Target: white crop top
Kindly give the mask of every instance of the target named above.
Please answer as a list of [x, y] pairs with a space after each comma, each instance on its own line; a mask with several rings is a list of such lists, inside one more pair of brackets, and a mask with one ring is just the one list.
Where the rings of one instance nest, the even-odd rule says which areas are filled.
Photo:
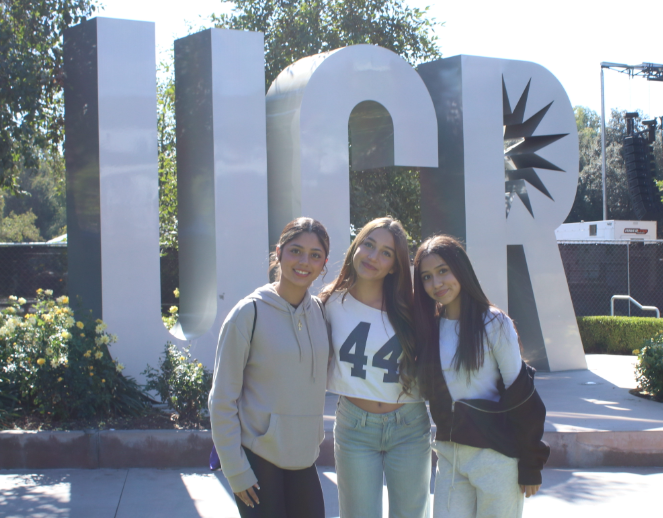
[[454, 365], [454, 358], [458, 345], [458, 339], [457, 320], [440, 319], [440, 357], [442, 369], [451, 396], [454, 400], [479, 398], [494, 401], [499, 401], [500, 397], [497, 387], [498, 380], [501, 373], [506, 389], [514, 382], [520, 372], [522, 364], [518, 339], [515, 328], [510, 318], [496, 308], [491, 308], [491, 315], [487, 317], [486, 321], [492, 319], [486, 326], [487, 343], [484, 343], [484, 364], [478, 371], [473, 371], [468, 384], [467, 372], [464, 368], [457, 372]]
[[398, 363], [402, 354], [402, 348], [385, 312], [363, 304], [347, 293], [343, 301], [344, 292], [335, 292], [326, 303], [326, 313], [331, 326], [333, 353], [328, 373], [327, 389], [331, 392], [341, 395], [388, 403], [407, 403], [423, 401], [415, 392], [414, 397], [403, 394], [400, 398], [402, 386], [399, 380]]

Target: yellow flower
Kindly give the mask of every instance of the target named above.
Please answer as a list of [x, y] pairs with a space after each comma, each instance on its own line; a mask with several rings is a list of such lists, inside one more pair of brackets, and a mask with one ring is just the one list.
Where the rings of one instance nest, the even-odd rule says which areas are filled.
[[103, 379], [101, 381], [102, 383], [106, 383], [104, 382], [107, 380]]
[[62, 296], [57, 299], [59, 303], [63, 304], [67, 304], [69, 303], [69, 299], [68, 296]]
[[94, 373], [92, 372], [90, 372], [90, 376], [94, 376]]
[[80, 333], [81, 338], [82, 337], [85, 337], [85, 333]]
[[39, 358], [38, 360], [37, 358], [37, 364], [41, 366], [45, 364], [46, 362], [47, 361], [43, 358]]
[[110, 341], [110, 337], [107, 335], [103, 335], [95, 338], [95, 343], [98, 345], [104, 344], [108, 344]]
[[60, 377], [56, 380], [59, 382], [60, 382], [64, 379], [61, 377]]
[[91, 349], [86, 351], [83, 356], [87, 358], [90, 358], [92, 353]]
[[178, 307], [176, 306], [171, 306], [169, 310], [170, 313], [173, 314], [178, 312]]
[[99, 351], [97, 351], [94, 355], [97, 360], [101, 359], [103, 356], [103, 352]]
[[198, 363], [198, 368], [202, 368], [203, 366], [203, 364], [202, 363]]
[[89, 370], [93, 370], [94, 366], [89, 366], [89, 368], [88, 366]]
[[40, 295], [43, 293], [43, 289], [40, 288], [36, 290], [36, 292], [39, 296]]
[[180, 356], [180, 361], [185, 361], [185, 357], [184, 356]]
[[173, 293], [176, 298], [179, 298], [180, 294], [179, 288], [175, 288], [175, 291], [174, 289]]
[[83, 329], [84, 327], [84, 323], [80, 321], [78, 321], [77, 320], [76, 325], [79, 329]]
[[62, 331], [61, 335], [64, 340], [68, 340], [72, 338], [72, 334], [67, 331]]
[[11, 314], [15, 314], [16, 312], [15, 308], [13, 307], [7, 307], [5, 310], [5, 312]]

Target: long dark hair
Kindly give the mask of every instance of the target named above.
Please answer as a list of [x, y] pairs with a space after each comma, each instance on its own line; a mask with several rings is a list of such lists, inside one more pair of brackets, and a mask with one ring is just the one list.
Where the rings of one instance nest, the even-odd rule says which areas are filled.
[[415, 337], [413, 328], [412, 307], [412, 283], [410, 269], [410, 261], [407, 240], [407, 235], [401, 223], [390, 217], [384, 217], [373, 220], [365, 225], [354, 239], [347, 252], [340, 273], [336, 279], [322, 289], [320, 296], [325, 303], [333, 293], [339, 291], [347, 292], [357, 283], [357, 274], [353, 264], [353, 258], [357, 249], [374, 230], [382, 228], [387, 230], [393, 235], [395, 246], [395, 259], [394, 272], [384, 277], [382, 307], [388, 318], [403, 349], [403, 355], [399, 367], [400, 379], [404, 394], [409, 394], [416, 377], [415, 356]]
[[450, 235], [437, 235], [428, 239], [419, 247], [414, 260], [414, 309], [416, 334], [419, 347], [417, 362], [417, 372], [424, 397], [430, 398], [435, 378], [441, 376], [439, 349], [439, 318], [444, 315], [444, 307], [429, 296], [424, 289], [421, 273], [421, 261], [432, 254], [439, 256], [448, 266], [460, 285], [460, 298], [459, 343], [454, 359], [454, 368], [458, 371], [465, 369], [468, 374], [468, 382], [472, 372], [480, 368], [484, 361], [484, 341], [486, 337], [486, 324], [496, 316], [490, 317], [490, 310], [493, 306], [483, 291], [466, 252], [461, 243]]
[[[278, 281], [280, 277], [280, 255], [285, 245], [296, 238], [303, 233], [308, 232], [315, 234], [318, 238], [324, 250], [325, 258], [329, 257], [330, 241], [326, 228], [318, 221], [309, 217], [299, 217], [287, 224], [283, 230], [276, 245], [278, 247], [279, 253], [276, 250], [270, 253], [270, 259], [269, 270], [270, 278], [274, 281]], [[326, 264], [323, 270], [323, 277], [326, 272]]]

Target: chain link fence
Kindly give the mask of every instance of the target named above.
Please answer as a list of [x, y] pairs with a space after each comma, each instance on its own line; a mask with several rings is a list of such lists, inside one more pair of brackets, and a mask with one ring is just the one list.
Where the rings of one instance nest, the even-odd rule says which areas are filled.
[[[562, 241], [558, 242], [576, 316], [610, 315], [610, 300], [613, 295], [630, 295], [642, 305], [658, 307], [663, 312], [663, 241]], [[52, 289], [55, 297], [67, 294], [67, 243], [32, 243], [28, 244], [0, 243], [0, 306], [7, 305], [10, 294], [26, 298], [29, 303], [33, 302], [37, 288]], [[169, 307], [179, 305], [172, 291], [179, 286], [178, 257], [177, 250], [166, 250], [160, 259], [161, 267], [161, 292], [162, 312], [167, 315]], [[627, 300], [615, 300], [615, 315], [656, 316], [652, 311], [642, 311]]]
[[[8, 305], [8, 297], [12, 295], [25, 298], [29, 304], [35, 303], [36, 289], [52, 290], [54, 298], [68, 294], [67, 279], [68, 275], [67, 248], [67, 243], [0, 243], [0, 307]], [[178, 301], [174, 294], [174, 290], [179, 286], [178, 255], [177, 250], [166, 250], [160, 259], [161, 269], [161, 297], [162, 313], [167, 314], [170, 307], [178, 305]]]
[[[663, 241], [658, 240], [642, 241], [614, 240], [612, 241], [560, 241], [558, 244], [563, 263], [576, 316], [610, 315], [610, 303], [612, 295], [629, 295], [643, 306], [654, 306], [663, 311]], [[643, 311], [627, 300], [614, 300], [615, 315], [654, 317], [654, 311]]]

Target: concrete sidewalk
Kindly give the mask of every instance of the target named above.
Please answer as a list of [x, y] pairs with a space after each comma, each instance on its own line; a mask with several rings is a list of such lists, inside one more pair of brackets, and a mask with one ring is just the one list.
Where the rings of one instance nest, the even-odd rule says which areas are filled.
[[[47, 470], [29, 473], [22, 471], [7, 472], [0, 470], [0, 516], [11, 518], [234, 518], [239, 516], [229, 487], [222, 474], [199, 470], [171, 470], [139, 469], [117, 470], [102, 469], [98, 470]], [[663, 468], [606, 468], [589, 470], [544, 469], [543, 486], [539, 494], [525, 502], [524, 518], [585, 518], [594, 516], [621, 518], [632, 514], [660, 516], [660, 489], [663, 485]], [[324, 492], [327, 517], [338, 517], [338, 499], [335, 470], [330, 467], [319, 467], [318, 471]], [[382, 516], [388, 517], [386, 490]]]

